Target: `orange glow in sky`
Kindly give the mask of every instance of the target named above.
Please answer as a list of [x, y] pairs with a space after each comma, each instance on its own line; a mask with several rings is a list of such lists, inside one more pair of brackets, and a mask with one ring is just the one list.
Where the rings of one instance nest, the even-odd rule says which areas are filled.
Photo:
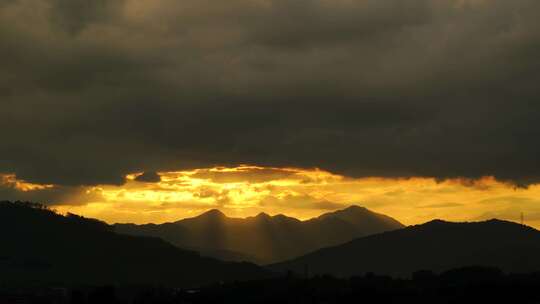
[[[274, 215], [281, 213], [302, 219], [306, 219], [354, 204], [391, 216], [405, 224], [418, 224], [437, 218], [454, 221], [469, 221], [496, 218], [519, 221], [521, 211], [525, 214], [526, 224], [540, 228], [540, 185], [533, 185], [528, 188], [517, 188], [489, 177], [476, 180], [457, 179], [438, 181], [432, 178], [351, 178], [316, 169], [276, 168], [243, 165], [236, 167], [221, 167], [172, 172], [160, 172], [161, 182], [143, 182], [135, 180], [143, 173], [127, 174], [125, 184], [121, 186], [104, 185], [95, 187], [87, 187], [54, 206], [59, 212], [70, 212], [110, 222], [159, 223], [195, 216], [209, 209], [216, 208], [233, 217], [244, 217], [263, 212]], [[3, 181], [13, 183], [22, 191], [42, 190], [52, 185], [35, 185], [16, 180], [12, 174]]]
[[50, 189], [54, 188], [54, 185], [48, 184], [35, 184], [20, 180], [17, 179], [15, 174], [0, 174], [0, 186], [3, 185], [9, 185], [13, 188], [20, 191], [25, 192], [40, 190]]

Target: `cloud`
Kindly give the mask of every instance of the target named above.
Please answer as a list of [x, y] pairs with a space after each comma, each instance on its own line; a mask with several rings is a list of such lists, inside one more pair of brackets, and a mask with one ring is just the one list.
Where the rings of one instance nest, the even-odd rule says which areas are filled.
[[491, 205], [499, 205], [510, 204], [516, 206], [536, 205], [540, 205], [540, 200], [536, 198], [526, 197], [521, 196], [517, 195], [507, 195], [503, 196], [500, 196], [492, 198], [485, 199], [479, 202], [482, 204]]
[[317, 199], [309, 195], [305, 194], [290, 194], [278, 197], [270, 195], [265, 197], [260, 200], [259, 204], [261, 207], [278, 208], [293, 210], [298, 209], [325, 210], [336, 210], [341, 208], [348, 207], [346, 205], [325, 200]]
[[63, 205], [68, 204], [73, 206], [86, 204], [93, 201], [102, 201], [103, 199], [99, 192], [93, 191], [85, 187], [62, 186], [46, 185], [36, 185], [27, 183], [17, 179], [11, 175], [0, 174], [0, 197], [5, 200], [16, 201], [26, 201], [39, 202], [45, 204]]
[[[540, 222], [536, 218], [540, 204], [540, 185], [532, 185], [527, 188], [516, 188], [509, 184], [500, 182], [492, 178], [485, 178], [475, 184], [465, 183], [460, 179], [441, 181], [431, 178], [347, 178], [319, 170], [279, 169], [295, 173], [287, 178], [271, 178], [278, 169], [240, 166], [236, 167], [221, 167], [172, 172], [159, 172], [162, 181], [153, 183], [141, 182], [134, 180], [140, 173], [129, 174], [124, 185], [71, 186], [31, 183], [12, 174], [0, 174], [0, 198], [12, 200], [27, 200], [45, 203], [62, 212], [70, 212], [113, 222], [159, 223], [172, 221], [191, 216], [212, 208], [218, 208], [230, 216], [239, 217], [252, 216], [264, 211], [270, 214], [285, 214], [302, 219], [315, 217], [326, 211], [345, 208], [355, 201], [372, 210], [392, 216], [406, 224], [416, 224], [439, 218], [454, 221], [464, 221], [482, 218], [483, 214], [493, 213], [490, 217], [504, 216], [510, 220], [521, 212], [526, 213], [527, 222], [539, 228]], [[195, 174], [201, 172], [248, 172], [248, 176], [257, 172], [270, 172], [267, 177], [257, 182], [250, 182], [248, 177], [241, 175], [229, 180], [217, 182], [211, 179], [201, 178]]]
[[135, 178], [136, 181], [143, 182], [152, 183], [156, 183], [161, 181], [161, 179], [160, 175], [155, 172], [144, 172], [143, 174], [139, 175]]
[[63, 30], [71, 34], [77, 34], [92, 24], [106, 22], [116, 17], [123, 4], [123, 0], [112, 1], [108, 0], [96, 0], [92, 1], [78, 0], [69, 1], [63, 0], [49, 0], [50, 19], [51, 23], [58, 26]]
[[98, 0], [11, 0], [0, 3], [0, 107], [0, 172], [12, 172], [28, 182], [76, 187], [83, 185], [123, 184], [125, 174], [136, 172], [157, 172], [242, 164], [246, 163], [272, 167], [316, 167], [352, 177], [380, 176], [387, 177], [429, 176], [443, 179], [457, 177], [473, 179], [488, 175], [522, 185], [539, 182], [540, 125], [539, 118], [540, 43], [539, 2], [535, 0], [495, 0], [489, 1], [455, 0], [367, 1], [287, 0], [178, 1]]
[[419, 206], [418, 208], [430, 209], [433, 208], [447, 208], [462, 207], [463, 205], [464, 204], [454, 203], [449, 202], [447, 203], [440, 203], [427, 205]]
[[277, 180], [281, 180], [293, 177], [299, 172], [292, 169], [266, 168], [257, 167], [240, 167], [232, 170], [216, 168], [212, 169], [198, 169], [195, 173], [190, 176], [191, 178], [206, 179], [218, 183], [235, 183], [239, 182], [262, 183]]

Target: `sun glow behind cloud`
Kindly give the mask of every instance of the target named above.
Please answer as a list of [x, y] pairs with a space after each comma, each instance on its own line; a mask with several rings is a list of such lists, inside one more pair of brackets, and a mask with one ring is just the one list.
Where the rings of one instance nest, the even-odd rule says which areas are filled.
[[0, 174], [0, 186], [5, 185], [10, 187], [19, 191], [26, 192], [40, 190], [51, 189], [55, 186], [51, 184], [36, 184], [27, 182], [23, 180], [18, 180], [15, 174]]
[[[263, 212], [274, 214], [282, 213], [304, 219], [353, 204], [361, 205], [376, 211], [390, 215], [406, 224], [421, 223], [436, 218], [457, 221], [486, 219], [494, 217], [517, 221], [523, 211], [528, 225], [540, 227], [540, 185], [533, 185], [524, 189], [486, 177], [477, 180], [457, 179], [438, 181], [432, 178], [351, 178], [316, 169], [278, 168], [242, 165], [237, 167], [220, 167], [172, 172], [159, 172], [159, 181], [151, 182], [139, 181], [140, 173], [127, 174], [125, 184], [121, 186], [104, 185], [86, 188], [56, 202], [54, 208], [61, 212], [70, 212], [101, 219], [110, 222], [160, 223], [197, 215], [209, 209], [218, 208], [230, 216], [244, 217]], [[36, 185], [19, 180], [13, 175], [2, 175], [2, 183], [23, 192], [54, 190], [54, 185]]]

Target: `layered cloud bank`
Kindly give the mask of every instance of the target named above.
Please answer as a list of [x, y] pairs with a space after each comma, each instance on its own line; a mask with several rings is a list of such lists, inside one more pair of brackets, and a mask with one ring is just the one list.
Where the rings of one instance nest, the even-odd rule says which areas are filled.
[[530, 221], [539, 221], [540, 118], [540, 2], [536, 0], [234, 0], [227, 1], [195, 0], [5, 0], [0, 2], [0, 198], [47, 202], [64, 211], [74, 211], [112, 221], [158, 222], [177, 219], [217, 207], [234, 216], [251, 215], [262, 210], [306, 218], [356, 202], [410, 224], [438, 217], [460, 220], [490, 217], [517, 219], [523, 210]]
[[525, 185], [539, 181], [540, 171], [539, 117], [540, 45], [540, 3], [536, 0], [361, 0], [236, 0], [226, 1], [192, 0], [181, 1], [165, 0], [11, 0], [0, 3], [0, 139], [0, 169], [30, 183], [59, 185], [71, 188], [93, 185], [121, 185], [129, 172], [165, 172], [246, 163], [272, 167], [317, 167], [351, 177], [392, 177], [477, 178], [486, 176]]
[[[526, 224], [540, 227], [540, 184], [525, 189], [497, 181], [490, 176], [478, 180], [458, 179], [439, 181], [432, 178], [351, 178], [316, 169], [280, 168], [249, 166], [234, 167], [220, 167], [171, 172], [128, 174], [126, 178], [127, 182], [123, 186], [105, 185], [86, 187], [73, 187], [29, 184], [12, 176], [5, 176], [0, 187], [1, 197], [35, 200], [40, 197], [48, 197], [58, 211], [75, 213], [102, 219], [111, 222], [161, 223], [194, 216], [213, 208], [218, 208], [230, 216], [241, 217], [251, 216], [264, 212], [274, 215], [280, 213], [304, 219], [314, 217], [329, 211], [344, 208], [351, 204], [358, 204], [392, 216], [406, 224], [422, 223], [437, 218], [459, 221], [499, 218], [516, 221], [520, 221], [520, 214], [524, 212]], [[144, 175], [154, 177], [145, 180]]]

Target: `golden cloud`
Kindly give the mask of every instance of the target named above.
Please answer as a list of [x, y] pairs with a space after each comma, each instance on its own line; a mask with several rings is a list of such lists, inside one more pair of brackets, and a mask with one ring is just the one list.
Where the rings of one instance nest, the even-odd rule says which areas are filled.
[[0, 186], [13, 188], [19, 191], [26, 192], [32, 191], [49, 189], [54, 188], [54, 185], [48, 184], [37, 184], [26, 182], [27, 181], [17, 179], [15, 174], [0, 174]]
[[[177, 220], [196, 215], [209, 209], [218, 208], [230, 216], [244, 217], [263, 212], [274, 214], [282, 213], [302, 219], [313, 217], [330, 210], [339, 209], [352, 204], [357, 204], [394, 217], [406, 224], [416, 224], [436, 218], [458, 221], [474, 220], [492, 215], [517, 221], [521, 212], [530, 215], [528, 224], [540, 227], [540, 218], [532, 215], [540, 214], [540, 185], [532, 185], [527, 188], [518, 188], [489, 176], [474, 180], [468, 179], [439, 180], [432, 178], [352, 178], [317, 169], [281, 168], [241, 165], [237, 167], [226, 167], [204, 168], [186, 171], [158, 172], [159, 178], [155, 182], [139, 181], [142, 172], [127, 175], [125, 184], [120, 186], [108, 185], [87, 188], [76, 197], [70, 197], [75, 203], [64, 201], [56, 207], [60, 212], [71, 212], [112, 222], [158, 223]], [[35, 191], [55, 186], [30, 184], [17, 179], [14, 175], [2, 175], [2, 182], [23, 191]]]

